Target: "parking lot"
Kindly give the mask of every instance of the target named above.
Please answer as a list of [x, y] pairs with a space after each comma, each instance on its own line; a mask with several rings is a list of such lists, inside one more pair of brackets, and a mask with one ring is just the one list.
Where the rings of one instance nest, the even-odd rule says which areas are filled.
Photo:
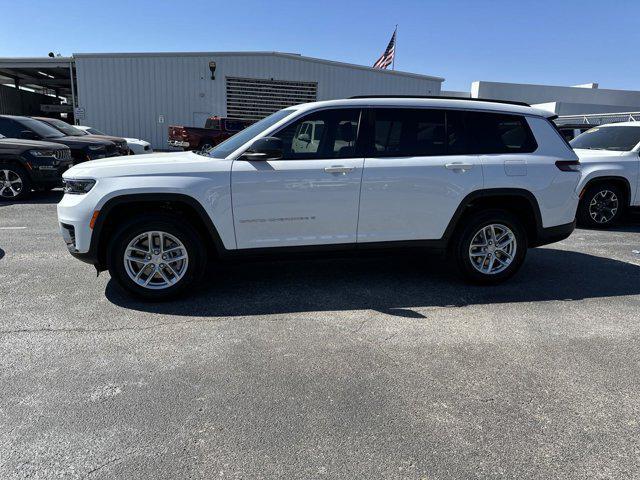
[[119, 293], [105, 272], [96, 278], [94, 269], [71, 258], [58, 234], [54, 207], [61, 194], [53, 191], [22, 204], [0, 204], [0, 478], [309, 478], [637, 478], [640, 474], [640, 348], [640, 253], [640, 223], [636, 217], [610, 232], [577, 230], [567, 241], [531, 251], [517, 278], [497, 288], [473, 287], [460, 283], [439, 258], [395, 255], [245, 263], [212, 269], [208, 282], [186, 300], [159, 304], [137, 303]]

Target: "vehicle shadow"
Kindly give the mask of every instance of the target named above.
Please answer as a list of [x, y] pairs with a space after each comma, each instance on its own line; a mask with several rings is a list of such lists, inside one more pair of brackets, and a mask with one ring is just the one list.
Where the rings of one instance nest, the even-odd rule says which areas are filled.
[[59, 203], [63, 196], [63, 192], [60, 188], [55, 190], [45, 192], [41, 191], [35, 191], [31, 193], [30, 197], [24, 200], [15, 201], [9, 200], [4, 199], [0, 200], [0, 207], [6, 206], [28, 204], [54, 204]]
[[513, 279], [502, 285], [488, 287], [467, 285], [451, 274], [451, 265], [438, 258], [395, 255], [373, 258], [349, 258], [248, 263], [224, 266], [212, 271], [208, 280], [187, 298], [165, 303], [146, 303], [135, 300], [121, 292], [111, 279], [107, 285], [105, 295], [112, 303], [129, 309], [173, 315], [226, 317], [319, 311], [360, 310], [369, 309], [401, 317], [423, 317], [413, 309], [433, 306], [462, 307], [466, 305], [568, 300], [640, 294], [640, 266], [577, 252], [542, 248], [530, 250], [523, 269]]

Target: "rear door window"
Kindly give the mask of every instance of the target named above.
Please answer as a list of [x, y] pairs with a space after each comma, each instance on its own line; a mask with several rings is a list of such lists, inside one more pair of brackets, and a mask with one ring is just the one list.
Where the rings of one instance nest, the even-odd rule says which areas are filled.
[[373, 111], [374, 116], [373, 125], [373, 143], [370, 147], [372, 156], [379, 157], [402, 157], [444, 155], [446, 151], [445, 112], [441, 110], [421, 109], [379, 108]]

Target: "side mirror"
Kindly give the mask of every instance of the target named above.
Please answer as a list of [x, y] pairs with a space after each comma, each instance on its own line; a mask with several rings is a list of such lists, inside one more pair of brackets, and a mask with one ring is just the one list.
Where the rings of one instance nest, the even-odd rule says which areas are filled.
[[19, 138], [29, 140], [38, 140], [41, 138], [31, 130], [22, 130], [19, 135]]
[[283, 155], [283, 150], [282, 139], [275, 137], [264, 137], [255, 141], [243, 155], [240, 159], [250, 161], [260, 161], [281, 159]]
[[300, 134], [297, 138], [297, 139], [306, 143], [310, 143], [311, 141], [310, 135], [305, 133], [306, 134]]

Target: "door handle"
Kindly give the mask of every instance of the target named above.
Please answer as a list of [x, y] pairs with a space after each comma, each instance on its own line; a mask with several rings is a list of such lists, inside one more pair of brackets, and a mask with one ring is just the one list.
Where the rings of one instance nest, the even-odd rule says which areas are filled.
[[464, 171], [472, 169], [474, 164], [457, 162], [455, 163], [449, 163], [445, 164], [445, 168], [449, 169], [450, 170], [460, 170]]
[[335, 166], [330, 166], [332, 167], [328, 167], [324, 168], [324, 171], [328, 173], [340, 173], [345, 174], [353, 171], [355, 167]]

